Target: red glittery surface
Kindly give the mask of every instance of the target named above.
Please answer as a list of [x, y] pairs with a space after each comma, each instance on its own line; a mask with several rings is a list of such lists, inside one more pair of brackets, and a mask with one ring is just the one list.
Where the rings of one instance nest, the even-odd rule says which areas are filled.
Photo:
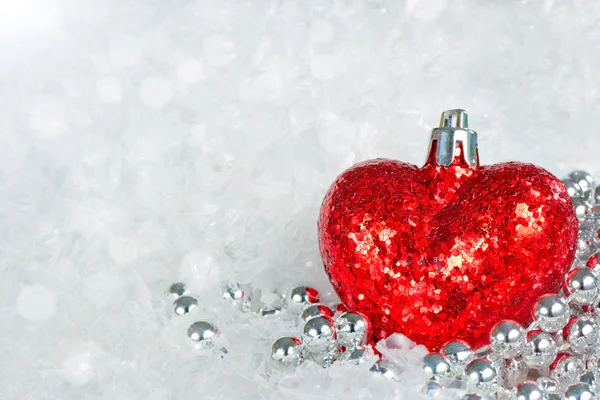
[[370, 317], [374, 328], [374, 339], [383, 338], [398, 331], [433, 351], [449, 339], [462, 339], [474, 346], [487, 344], [491, 327], [501, 319], [512, 319], [525, 324], [531, 321], [533, 304], [540, 295], [557, 291], [574, 256], [578, 224], [571, 202], [562, 183], [547, 171], [533, 165], [513, 162], [489, 166], [470, 167], [461, 159], [458, 149], [452, 166], [444, 167], [434, 164], [434, 150], [423, 168], [396, 161], [380, 159], [360, 163], [342, 173], [335, 181], [324, 199], [319, 220], [320, 247], [326, 270], [336, 291], [350, 310], [361, 312]]
[[598, 254], [596, 254], [591, 257], [590, 258], [587, 263], [586, 266], [590, 268], [597, 269], [599, 268], [600, 264], [599, 258]]

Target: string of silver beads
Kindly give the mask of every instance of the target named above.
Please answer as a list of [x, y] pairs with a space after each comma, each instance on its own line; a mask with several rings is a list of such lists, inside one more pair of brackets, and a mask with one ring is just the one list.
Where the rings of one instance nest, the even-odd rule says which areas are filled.
[[[349, 312], [334, 313], [329, 307], [321, 304], [312, 304], [305, 308], [299, 319], [303, 324], [300, 338], [282, 338], [274, 342], [271, 353], [270, 367], [275, 370], [281, 370], [296, 366], [308, 359], [324, 367], [328, 367], [335, 361], [354, 363], [356, 364], [362, 362], [366, 344], [370, 334], [370, 323], [363, 315]], [[373, 366], [373, 372], [377, 372], [393, 379], [398, 373], [393, 366], [384, 363]], [[287, 347], [283, 354], [293, 352], [295, 357], [282, 357], [280, 349], [281, 343], [284, 339]]]
[[[461, 387], [467, 392], [460, 400], [482, 399], [487, 400], [503, 399], [516, 400], [600, 400], [600, 310], [600, 261], [593, 265], [586, 265], [595, 254], [600, 256], [600, 186], [595, 189], [591, 176], [583, 171], [574, 171], [563, 181], [572, 200], [580, 223], [577, 254], [573, 269], [567, 273], [561, 294], [546, 294], [539, 298], [533, 310], [534, 321], [527, 329], [510, 320], [501, 321], [492, 328], [488, 346], [473, 350], [464, 342], [452, 341], [445, 344], [438, 353], [430, 353], [423, 359], [423, 368], [427, 377], [441, 387]], [[435, 393], [425, 384], [424, 392]]]
[[[580, 223], [575, 268], [567, 275], [562, 293], [542, 296], [534, 307], [535, 322], [526, 328], [513, 321], [501, 321], [491, 330], [490, 345], [472, 350], [467, 343], [457, 340], [446, 343], [438, 353], [429, 354], [423, 360], [425, 372], [429, 379], [425, 386], [425, 393], [438, 393], [445, 388], [457, 388], [467, 392], [461, 400], [487, 399], [550, 400], [593, 400], [600, 397], [600, 330], [597, 309], [600, 304], [600, 265], [585, 266], [592, 255], [600, 253], [600, 186], [594, 190], [590, 176], [579, 171], [570, 175], [565, 184], [573, 200]], [[298, 313], [302, 328], [300, 338], [288, 336], [277, 339], [273, 344], [268, 362], [273, 370], [288, 369], [309, 360], [326, 367], [337, 361], [344, 363], [361, 363], [366, 350], [366, 341], [370, 334], [370, 323], [364, 316], [339, 308], [333, 310], [319, 303], [319, 293], [309, 286], [296, 286], [284, 296], [274, 295], [275, 301], [261, 301], [260, 296], [254, 300], [250, 293], [237, 284], [228, 284], [222, 295], [245, 312], [252, 311], [264, 317], [277, 315], [285, 308]], [[220, 332], [211, 322], [197, 321], [188, 328], [188, 337], [202, 347], [211, 347]], [[189, 294], [184, 284], [177, 282], [169, 288], [168, 293], [175, 298], [173, 309], [176, 315], [189, 314], [198, 304], [198, 300]], [[399, 373], [398, 367], [392, 360], [380, 359], [372, 366], [371, 371], [397, 381]]]

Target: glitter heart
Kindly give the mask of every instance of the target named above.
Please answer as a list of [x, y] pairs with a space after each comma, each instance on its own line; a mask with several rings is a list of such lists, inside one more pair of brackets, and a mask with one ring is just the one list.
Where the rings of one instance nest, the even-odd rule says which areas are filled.
[[421, 168], [397, 161], [380, 159], [357, 164], [341, 174], [332, 185], [323, 202], [319, 220], [320, 246], [325, 268], [336, 291], [349, 309], [361, 312], [372, 319], [375, 340], [399, 332], [434, 351], [448, 339], [463, 339], [475, 346], [487, 344], [491, 327], [501, 319], [511, 319], [526, 325], [532, 319], [531, 310], [538, 297], [546, 293], [556, 293], [574, 257], [578, 224], [571, 201], [563, 184], [547, 171], [533, 165], [513, 162], [480, 167], [476, 151], [463, 152], [464, 143], [452, 144], [454, 156], [443, 166], [443, 149], [442, 136], [433, 136], [428, 162]]

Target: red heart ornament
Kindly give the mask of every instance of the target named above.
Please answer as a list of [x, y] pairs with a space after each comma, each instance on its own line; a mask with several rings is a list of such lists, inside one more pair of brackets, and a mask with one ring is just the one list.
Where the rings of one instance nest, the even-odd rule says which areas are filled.
[[320, 247], [326, 271], [337, 293], [350, 310], [361, 312], [371, 319], [374, 339], [382, 339], [395, 332], [399, 332], [434, 351], [450, 339], [462, 339], [474, 346], [488, 344], [490, 328], [502, 319], [512, 319], [525, 325], [532, 320], [532, 307], [540, 295], [557, 292], [574, 256], [578, 229], [578, 222], [570, 199], [561, 181], [543, 169], [530, 164], [513, 162], [479, 167], [475, 132], [466, 129], [466, 114], [456, 117], [457, 109], [442, 115], [446, 122], [433, 133], [430, 154], [423, 168], [397, 161], [380, 159], [360, 163], [343, 172], [334, 182], [323, 201], [319, 221]]

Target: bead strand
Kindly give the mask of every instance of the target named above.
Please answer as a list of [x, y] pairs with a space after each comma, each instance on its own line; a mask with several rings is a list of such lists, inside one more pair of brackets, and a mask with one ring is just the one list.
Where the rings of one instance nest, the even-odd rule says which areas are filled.
[[[460, 400], [507, 398], [511, 400], [584, 400], [594, 400], [600, 397], [600, 312], [596, 312], [600, 304], [600, 265], [589, 265], [589, 260], [600, 253], [600, 203], [594, 208], [593, 182], [590, 175], [581, 171], [574, 171], [564, 182], [574, 203], [580, 223], [579, 243], [573, 267], [566, 275], [560, 293], [541, 296], [533, 308], [534, 321], [525, 329], [515, 321], [507, 320], [501, 321], [492, 328], [488, 345], [472, 350], [467, 343], [456, 340], [445, 343], [438, 353], [430, 353], [423, 359], [423, 368], [428, 378], [437, 382], [439, 387], [461, 387], [457, 381], [469, 392]], [[426, 384], [424, 392], [431, 392]]]

